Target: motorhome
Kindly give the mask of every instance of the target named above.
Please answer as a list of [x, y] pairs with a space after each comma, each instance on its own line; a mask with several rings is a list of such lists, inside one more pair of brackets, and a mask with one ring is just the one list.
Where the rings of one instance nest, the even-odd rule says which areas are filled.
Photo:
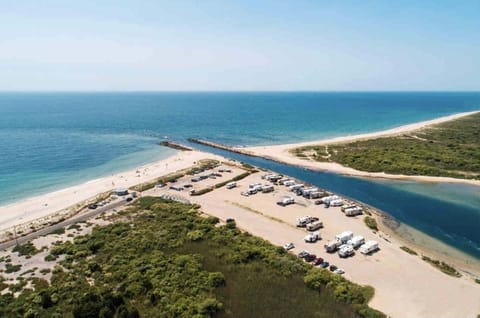
[[344, 212], [345, 212], [346, 209], [355, 208], [358, 206], [352, 204], [348, 205], [342, 206], [341, 211]]
[[272, 185], [265, 185], [261, 187], [261, 191], [264, 193], [266, 193], [273, 192], [274, 190], [274, 186]]
[[304, 187], [304, 184], [295, 184], [290, 186], [289, 185], [289, 189], [293, 192], [294, 192]]
[[335, 239], [338, 241], [342, 243], [346, 243], [349, 240], [353, 238], [353, 232], [349, 231], [345, 231], [335, 236]]
[[277, 202], [278, 205], [282, 206], [286, 206], [292, 204], [296, 203], [295, 202], [294, 198], [290, 197], [285, 197], [287, 198], [284, 198]]
[[353, 248], [357, 248], [361, 246], [361, 245], [365, 243], [365, 240], [363, 236], [354, 236], [353, 238], [347, 241], [347, 244], [352, 246]]
[[364, 244], [360, 246], [359, 251], [363, 254], [368, 254], [378, 250], [379, 248], [378, 242], [371, 240], [372, 241], [368, 241]]
[[325, 244], [324, 246], [325, 250], [329, 253], [331, 253], [335, 252], [340, 244], [338, 241], [334, 240], [335, 241], [330, 241]]
[[315, 221], [318, 221], [318, 218], [309, 216], [304, 216], [297, 219], [296, 227], [303, 227], [308, 226], [306, 225]]
[[333, 207], [338, 206], [342, 206], [343, 204], [343, 200], [341, 199], [335, 199], [337, 200], [333, 200], [329, 202], [329, 205]]
[[232, 189], [236, 187], [237, 186], [236, 182], [230, 182], [226, 184], [226, 188], [228, 189]]
[[354, 207], [345, 210], [345, 215], [348, 216], [352, 216], [361, 215], [363, 213], [363, 209], [360, 207]]
[[323, 222], [321, 221], [315, 221], [310, 223], [309, 222], [306, 226], [306, 229], [309, 231], [315, 231], [323, 227]]
[[304, 241], [308, 243], [314, 243], [318, 240], [320, 239], [320, 232], [318, 231], [310, 233], [304, 237]]
[[318, 188], [314, 187], [309, 187], [311, 188], [306, 188], [299, 190], [301, 191], [301, 195], [307, 198], [309, 197], [310, 193], [318, 191]]
[[322, 198], [322, 202], [326, 204], [330, 204], [331, 201], [340, 199], [340, 197], [336, 195], [333, 195], [329, 196]]
[[346, 257], [350, 256], [355, 254], [354, 248], [352, 246], [348, 245], [343, 245], [345, 246], [341, 246], [338, 252], [338, 255], [343, 258]]
[[325, 192], [321, 191], [316, 191], [314, 192], [310, 192], [308, 198], [311, 199], [316, 199], [320, 198], [325, 195]]
[[297, 183], [293, 180], [288, 180], [283, 183], [283, 184], [288, 187], [296, 184]]

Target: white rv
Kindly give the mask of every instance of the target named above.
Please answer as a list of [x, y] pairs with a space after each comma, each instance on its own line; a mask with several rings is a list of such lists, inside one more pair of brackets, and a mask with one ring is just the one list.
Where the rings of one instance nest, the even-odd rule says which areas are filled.
[[341, 210], [343, 212], [345, 212], [346, 209], [355, 208], [358, 206], [351, 204], [353, 205], [347, 205], [342, 207]]
[[361, 215], [363, 213], [363, 209], [360, 207], [353, 207], [351, 208], [345, 209], [344, 212], [346, 216], [352, 216]]
[[342, 206], [343, 204], [343, 200], [341, 199], [335, 199], [337, 200], [333, 200], [329, 202], [329, 205], [333, 207], [338, 206]]
[[296, 184], [297, 183], [293, 180], [288, 180], [283, 183], [283, 184], [288, 187]]
[[318, 240], [320, 239], [320, 232], [318, 231], [310, 233], [304, 237], [304, 241], [308, 243], [314, 243]]
[[335, 241], [330, 241], [324, 245], [325, 250], [329, 253], [332, 253], [336, 251], [340, 244], [338, 241], [334, 240]]
[[274, 190], [274, 186], [272, 185], [265, 185], [263, 186], [262, 186], [261, 190], [263, 193], [267, 193], [275, 191]]
[[309, 231], [315, 231], [323, 227], [323, 222], [318, 220], [310, 223], [306, 225], [306, 229]]
[[322, 202], [326, 204], [330, 204], [331, 201], [340, 199], [339, 196], [335, 195], [331, 195], [331, 196], [324, 197], [322, 200]]
[[291, 197], [286, 197], [276, 203], [281, 206], [286, 206], [292, 204], [296, 203], [295, 202], [295, 199]]
[[309, 216], [304, 216], [299, 218], [298, 218], [296, 223], [297, 227], [303, 227], [307, 226], [307, 224], [317, 221], [318, 221], [318, 218]]
[[293, 192], [298, 190], [304, 187], [304, 184], [295, 184], [290, 186], [289, 185], [289, 189]]
[[236, 182], [230, 182], [226, 184], [226, 188], [228, 189], [232, 189], [236, 187], [237, 186]]
[[360, 246], [359, 251], [363, 254], [368, 254], [373, 252], [379, 249], [379, 247], [378, 242], [371, 240], [373, 241], [368, 241], [364, 244]]
[[335, 239], [338, 241], [342, 243], [346, 243], [349, 240], [353, 238], [353, 232], [349, 231], [345, 231], [335, 236]]
[[365, 243], [365, 241], [364, 237], [360, 236], [354, 236], [352, 239], [348, 240], [347, 244], [352, 246], [353, 248], [357, 248], [363, 244]]
[[311, 199], [315, 199], [320, 198], [326, 194], [322, 191], [316, 191], [314, 192], [310, 192], [309, 194], [309, 198]]
[[352, 246], [348, 245], [345, 245], [341, 247], [338, 252], [338, 255], [343, 258], [346, 257], [353, 255], [355, 252]]

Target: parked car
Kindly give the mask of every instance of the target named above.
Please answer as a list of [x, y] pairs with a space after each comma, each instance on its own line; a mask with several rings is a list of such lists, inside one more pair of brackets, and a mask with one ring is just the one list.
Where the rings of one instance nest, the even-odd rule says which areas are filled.
[[87, 207], [90, 209], [95, 209], [99, 206], [96, 204], [91, 204]]
[[312, 260], [312, 265], [317, 266], [324, 262], [323, 258], [319, 257], [317, 257], [313, 262]]
[[319, 265], [319, 266], [323, 268], [327, 268], [329, 266], [329, 262], [324, 261], [324, 262]]
[[127, 197], [126, 200], [126, 202], [130, 202], [134, 199], [131, 197]]
[[286, 250], [289, 250], [294, 248], [295, 247], [293, 243], [292, 242], [284, 244], [283, 248]]
[[334, 271], [338, 269], [339, 268], [335, 265], [330, 265], [330, 271], [334, 272]]
[[334, 274], [340, 274], [340, 275], [346, 272], [342, 269], [340, 268], [338, 268], [332, 272], [336, 273]]
[[303, 258], [305, 258], [308, 254], [309, 256], [309, 252], [305, 250], [302, 250], [299, 254], [298, 252], [298, 257]]
[[308, 255], [304, 258], [306, 262], [310, 262], [309, 263], [316, 259], [316, 255], [314, 254], [310, 254]]

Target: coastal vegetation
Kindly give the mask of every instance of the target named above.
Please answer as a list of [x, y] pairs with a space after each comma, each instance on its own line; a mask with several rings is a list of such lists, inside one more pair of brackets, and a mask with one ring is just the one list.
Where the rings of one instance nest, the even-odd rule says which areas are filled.
[[457, 277], [461, 277], [461, 275], [456, 269], [442, 261], [432, 259], [426, 256], [422, 256], [422, 260], [423, 260], [442, 271], [444, 273], [451, 276]]
[[217, 188], [220, 188], [224, 186], [228, 183], [241, 180], [253, 173], [252, 171], [247, 171], [230, 179], [216, 184], [210, 187], [208, 187], [198, 190], [192, 192], [191, 195], [194, 196], [202, 195], [206, 193], [210, 192]]
[[[327, 270], [314, 268], [279, 247], [272, 246], [269, 242], [240, 231], [232, 220], [221, 226], [218, 218], [202, 216], [198, 206], [188, 205], [156, 198], [143, 197], [128, 209], [117, 214], [109, 225], [95, 227], [90, 235], [78, 236], [71, 242], [59, 243], [49, 252], [55, 256], [63, 255], [62, 260], [53, 268], [51, 280], [27, 278], [11, 288], [8, 293], [0, 296], [0, 316], [17, 317], [258, 317], [289, 317], [298, 316], [321, 317], [386, 317], [381, 313], [366, 305], [373, 295], [373, 288], [355, 284]], [[27, 287], [27, 281], [31, 281], [32, 288]], [[20, 293], [15, 298], [13, 291]]]
[[480, 112], [457, 120], [435, 125], [419, 130], [397, 136], [385, 137], [339, 144], [333, 144], [322, 146], [310, 146], [293, 149], [291, 153], [302, 158], [309, 158], [323, 162], [335, 162], [358, 170], [372, 172], [382, 172], [394, 174], [438, 176], [480, 180]]
[[374, 218], [370, 216], [365, 216], [364, 221], [365, 224], [371, 229], [375, 231], [378, 231], [378, 227], [375, 218]]
[[151, 189], [160, 183], [165, 183], [174, 181], [186, 175], [192, 175], [199, 172], [212, 168], [219, 164], [218, 160], [209, 159], [205, 159], [198, 162], [194, 167], [186, 169], [181, 170], [177, 172], [166, 175], [148, 182], [136, 185], [130, 188], [131, 190], [140, 192], [145, 191]]
[[31, 256], [36, 254], [40, 251], [30, 242], [20, 245], [16, 245], [13, 249], [13, 252], [17, 252], [20, 256]]
[[412, 249], [406, 246], [402, 246], [399, 248], [406, 252], [412, 255], [418, 255], [418, 253]]

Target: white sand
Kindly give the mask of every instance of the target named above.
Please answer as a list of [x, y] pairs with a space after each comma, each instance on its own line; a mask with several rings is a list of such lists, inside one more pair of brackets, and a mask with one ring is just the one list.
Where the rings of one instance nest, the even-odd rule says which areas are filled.
[[402, 126], [395, 128], [378, 132], [341, 137], [300, 143], [266, 146], [261, 146], [241, 148], [235, 148], [236, 150], [258, 156], [311, 169], [330, 171], [346, 175], [350, 175], [366, 177], [407, 180], [413, 180], [425, 182], [439, 182], [464, 183], [476, 185], [480, 185], [480, 180], [471, 180], [443, 177], [418, 176], [396, 175], [366, 172], [347, 167], [337, 163], [320, 162], [299, 158], [290, 153], [289, 150], [300, 147], [316, 145], [323, 145], [348, 142], [371, 139], [402, 134], [423, 128], [428, 126], [453, 120], [477, 113], [477, 111], [456, 114], [435, 119]]
[[211, 154], [195, 151], [189, 151], [185, 152], [179, 152], [173, 156], [166, 159], [142, 166], [132, 170], [110, 176], [92, 180], [82, 184], [46, 194], [30, 198], [14, 203], [0, 207], [0, 231], [20, 224], [27, 224], [32, 221], [55, 213], [60, 210], [68, 208], [78, 203], [93, 197], [101, 193], [119, 188], [127, 188], [162, 176], [190, 166], [202, 159], [211, 158], [219, 158]]
[[[328, 208], [314, 205], [313, 201], [294, 196], [299, 204], [281, 207], [274, 203], [283, 196], [293, 194], [281, 186], [277, 186], [275, 192], [266, 194], [261, 193], [248, 197], [241, 196], [240, 192], [248, 188], [249, 184], [256, 182], [266, 183], [260, 177], [260, 172], [238, 182], [239, 187], [231, 190], [222, 188], [201, 196], [188, 198], [193, 202], [201, 204], [203, 212], [223, 219], [234, 218], [238, 226], [254, 235], [262, 237], [277, 245], [282, 245], [287, 242], [294, 242], [296, 247], [292, 252], [297, 253], [304, 248], [345, 270], [345, 277], [357, 283], [374, 286], [376, 294], [369, 304], [393, 317], [476, 317], [480, 310], [480, 285], [476, 284], [468, 274], [458, 278], [451, 277], [421, 260], [420, 256], [413, 256], [399, 249], [403, 244], [394, 237], [382, 232], [375, 234], [364, 225], [362, 216], [350, 218], [343, 215], [339, 208]], [[342, 259], [336, 254], [327, 254], [322, 245], [344, 230], [351, 230], [356, 235], [361, 235], [367, 239], [373, 239], [379, 242], [381, 250], [369, 257], [358, 252], [352, 258]], [[302, 241], [307, 231], [294, 226], [296, 218], [304, 215], [318, 216], [324, 223], [325, 227], [321, 230], [322, 240], [314, 244], [308, 244]], [[157, 190], [157, 192], [175, 193], [169, 190]], [[477, 263], [475, 274], [480, 274]]]

